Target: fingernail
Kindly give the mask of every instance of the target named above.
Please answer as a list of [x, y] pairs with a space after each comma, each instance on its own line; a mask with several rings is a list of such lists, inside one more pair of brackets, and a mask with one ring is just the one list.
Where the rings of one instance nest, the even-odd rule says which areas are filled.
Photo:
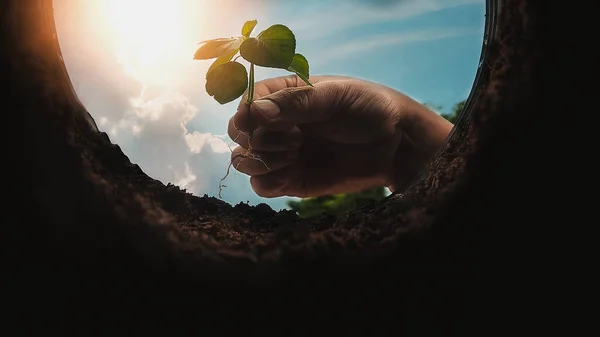
[[252, 103], [256, 109], [260, 112], [268, 119], [273, 119], [279, 116], [280, 112], [279, 108], [273, 101], [266, 99], [262, 100], [256, 100]]

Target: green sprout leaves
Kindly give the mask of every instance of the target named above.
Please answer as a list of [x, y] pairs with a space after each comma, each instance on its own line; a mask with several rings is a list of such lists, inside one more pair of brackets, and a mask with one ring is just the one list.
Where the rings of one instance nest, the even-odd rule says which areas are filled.
[[[249, 88], [248, 102], [252, 102], [254, 83], [254, 65], [282, 69], [295, 73], [306, 83], [311, 86], [309, 79], [309, 65], [307, 60], [303, 55], [295, 53], [296, 45], [295, 35], [289, 28], [280, 24], [273, 25], [258, 34], [255, 38], [250, 36], [257, 24], [257, 20], [252, 20], [244, 23], [241, 31], [242, 36], [209, 40], [200, 42], [201, 46], [194, 54], [194, 60], [204, 60], [216, 58], [207, 71], [206, 80], [206, 89], [208, 94], [214, 97], [217, 102], [224, 104], [239, 98]], [[244, 59], [250, 63], [250, 79], [244, 66], [236, 61], [237, 57], [233, 59], [238, 53]]]
[[213, 71], [208, 73], [206, 79], [206, 90], [209, 95], [214, 97], [217, 102], [224, 104], [232, 101], [243, 95], [248, 86], [248, 74], [245, 67], [241, 64], [237, 62], [228, 62], [216, 67]]
[[243, 42], [240, 48], [240, 53], [244, 59], [258, 66], [287, 69], [291, 63], [295, 54], [296, 42], [294, 34], [290, 29], [283, 25], [273, 25], [262, 32], [255, 38], [249, 38]]
[[306, 83], [310, 84], [308, 77], [309, 77], [309, 65], [307, 59], [301, 54], [294, 54], [293, 58], [291, 63], [287, 69], [289, 71], [294, 72]]
[[234, 51], [238, 51], [240, 46], [243, 41], [241, 38], [221, 38], [205, 41], [199, 42], [203, 45], [195, 52], [194, 59], [199, 60], [204, 60], [209, 59], [216, 58], [224, 54]]
[[248, 38], [257, 24], [257, 20], [252, 20], [245, 22], [242, 28], [242, 35], [247, 38]]

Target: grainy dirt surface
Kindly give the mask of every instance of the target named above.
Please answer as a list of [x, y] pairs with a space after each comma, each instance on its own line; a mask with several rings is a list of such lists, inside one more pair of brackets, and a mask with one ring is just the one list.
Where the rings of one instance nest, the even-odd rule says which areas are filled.
[[[252, 313], [251, 303], [264, 303], [272, 294], [280, 304], [269, 308], [273, 311], [313, 300], [310, 311], [295, 317], [316, 319], [332, 313], [368, 315], [363, 310], [382, 313], [376, 326], [394, 325], [399, 317], [421, 323], [420, 330], [467, 329], [490, 318], [481, 311], [483, 297], [474, 295], [493, 279], [512, 284], [505, 271], [517, 246], [505, 229], [515, 225], [514, 220], [531, 221], [537, 209], [527, 201], [541, 191], [541, 183], [530, 178], [538, 164], [535, 149], [542, 145], [542, 140], [532, 140], [541, 112], [536, 103], [540, 94], [533, 89], [539, 71], [538, 32], [535, 1], [505, 0], [498, 18], [495, 34], [488, 38], [482, 75], [467, 105], [470, 116], [457, 123], [455, 133], [417, 181], [401, 195], [393, 196], [371, 207], [336, 216], [328, 215], [312, 220], [300, 219], [291, 211], [274, 212], [268, 205], [229, 204], [210, 196], [197, 197], [147, 176], [103, 133], [97, 132], [89, 115], [75, 97], [60, 55], [50, 0], [6, 0], [0, 8], [3, 48], [1, 66], [10, 90], [6, 114], [24, 117], [25, 131], [20, 139], [25, 158], [18, 170], [26, 176], [20, 188], [27, 201], [15, 219], [16, 231], [26, 237], [13, 255], [20, 257], [13, 275], [33, 273], [36, 277], [23, 277], [22, 285], [29, 285], [30, 293], [51, 298], [46, 304], [73, 297], [78, 306], [106, 304], [113, 307], [116, 294], [126, 290], [129, 298], [144, 299], [130, 306], [143, 307], [148, 299], [229, 305], [229, 310]], [[490, 301], [504, 298], [503, 287], [486, 298]], [[248, 299], [260, 295], [263, 299], [253, 302]], [[501, 206], [510, 197], [511, 207]], [[392, 304], [394, 311], [382, 310]]]

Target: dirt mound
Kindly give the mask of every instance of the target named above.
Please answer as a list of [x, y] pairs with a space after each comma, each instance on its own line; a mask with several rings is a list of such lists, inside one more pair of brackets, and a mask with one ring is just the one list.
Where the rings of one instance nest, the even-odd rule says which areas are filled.
[[529, 200], [539, 197], [541, 184], [531, 180], [531, 174], [543, 166], [534, 154], [545, 140], [531, 140], [538, 129], [540, 93], [534, 90], [542, 56], [538, 51], [537, 2], [512, 0], [488, 2], [486, 36], [479, 73], [465, 111], [448, 142], [417, 181], [409, 189], [374, 206], [338, 216], [327, 215], [313, 220], [300, 219], [291, 211], [274, 212], [268, 205], [228, 204], [209, 196], [198, 197], [149, 177], [100, 131], [76, 97], [61, 57], [54, 24], [51, 0], [6, 0], [2, 5], [2, 39], [6, 42], [2, 57], [3, 81], [10, 90], [4, 114], [25, 118], [22, 138], [24, 160], [13, 164], [26, 177], [18, 188], [26, 193], [14, 222], [25, 240], [19, 242], [14, 256], [23, 258], [14, 267], [35, 277], [24, 277], [24, 283], [39, 281], [30, 292], [55, 299], [76, 298], [78, 304], [109, 303], [121, 289], [134, 298], [189, 299], [199, 296], [205, 304], [216, 289], [220, 289], [217, 302], [233, 296], [276, 296], [283, 303], [302, 303], [310, 298], [321, 298], [323, 306], [312, 304], [310, 315], [327, 311], [348, 312], [362, 308], [380, 309], [377, 298], [409, 309], [410, 317], [422, 315], [433, 322], [450, 321], [449, 327], [464, 324], [467, 311], [457, 309], [456, 303], [471, 304], [468, 312], [478, 314], [474, 309], [481, 299], [472, 299], [476, 288], [507, 277], [504, 272], [512, 256], [508, 241], [498, 241], [514, 231], [514, 219], [529, 222], [537, 211]]

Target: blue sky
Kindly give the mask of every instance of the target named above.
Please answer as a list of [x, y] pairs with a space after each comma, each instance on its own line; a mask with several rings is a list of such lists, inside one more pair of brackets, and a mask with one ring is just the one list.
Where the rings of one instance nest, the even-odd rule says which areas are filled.
[[[417, 100], [443, 106], [445, 110], [468, 96], [477, 68], [483, 36], [485, 1], [468, 0], [309, 1], [170, 0], [54, 0], [57, 28], [63, 56], [77, 94], [97, 123], [125, 153], [149, 175], [166, 183], [175, 183], [197, 195], [217, 195], [219, 179], [224, 175], [228, 164], [230, 139], [225, 135], [228, 120], [235, 112], [238, 101], [221, 106], [205, 93], [204, 76], [211, 61], [195, 61], [191, 58], [199, 40], [237, 35], [244, 20], [259, 19], [255, 33], [275, 23], [286, 24], [295, 32], [298, 51], [309, 59], [312, 75], [324, 74], [347, 75], [382, 83], [408, 94]], [[222, 194], [225, 201], [235, 203], [248, 201], [252, 204], [266, 202], [276, 209], [285, 208], [288, 198], [261, 199], [251, 190], [248, 177], [232, 170]], [[283, 70], [257, 68], [256, 80], [288, 74]]]

